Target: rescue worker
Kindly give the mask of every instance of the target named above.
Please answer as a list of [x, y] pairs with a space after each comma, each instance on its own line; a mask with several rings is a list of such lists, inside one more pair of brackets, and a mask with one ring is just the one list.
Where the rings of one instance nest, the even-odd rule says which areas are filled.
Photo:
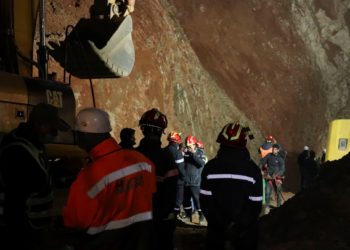
[[261, 159], [265, 157], [268, 154], [272, 152], [272, 147], [275, 142], [276, 144], [276, 141], [272, 135], [267, 135], [264, 142], [259, 148], [259, 154]]
[[44, 143], [49, 143], [57, 136], [58, 130], [69, 130], [69, 125], [59, 118], [57, 108], [48, 104], [40, 103], [33, 108], [29, 116], [28, 122], [20, 123], [18, 127], [4, 137], [1, 144], [0, 155], [0, 219], [1, 249], [43, 249], [45, 233], [51, 224], [50, 212], [53, 200], [49, 170], [48, 158], [44, 147]]
[[297, 159], [299, 167], [300, 177], [300, 189], [303, 190], [304, 188], [305, 180], [305, 170], [307, 167], [307, 160], [310, 156], [310, 148], [306, 145], [305, 147], [304, 145], [303, 151], [298, 155], [298, 159]]
[[312, 150], [307, 146], [305, 146], [303, 151], [298, 157], [298, 161], [300, 173], [301, 181], [301, 190], [303, 190], [307, 189], [316, 178], [318, 176], [319, 168], [317, 161], [315, 159], [315, 152]]
[[168, 135], [167, 139], [169, 142], [168, 146], [165, 148], [172, 156], [176, 166], [179, 171], [177, 182], [176, 202], [175, 204], [174, 211], [176, 215], [179, 215], [180, 213], [181, 206], [183, 202], [184, 192], [185, 167], [184, 158], [179, 148], [179, 144], [181, 143], [181, 134], [175, 131], [171, 131]]
[[[186, 151], [184, 155], [186, 176], [185, 179], [185, 185], [184, 200], [183, 204], [186, 216], [191, 218], [193, 213], [194, 217], [197, 217], [197, 213], [200, 221], [193, 221], [195, 223], [199, 223], [204, 219], [200, 205], [199, 197], [200, 189], [201, 176], [201, 172], [205, 164], [203, 158], [202, 151], [197, 148], [197, 140], [195, 136], [190, 135], [185, 138]], [[193, 209], [192, 207], [191, 198], [193, 203]], [[193, 218], [196, 220], [198, 218]]]
[[120, 138], [121, 142], [119, 144], [122, 148], [131, 149], [133, 149], [135, 144], [136, 144], [135, 131], [134, 129], [130, 128], [123, 128], [120, 133]]
[[277, 207], [281, 206], [283, 197], [282, 194], [282, 185], [284, 177], [285, 171], [285, 165], [284, 160], [279, 154], [280, 146], [277, 144], [273, 144], [272, 152], [265, 156], [262, 160], [262, 165], [263, 177], [267, 183], [265, 187], [265, 201], [266, 207], [265, 214], [269, 212], [270, 207], [270, 203], [272, 192], [273, 191], [275, 192], [277, 200]]
[[258, 228], [257, 224], [262, 205], [262, 177], [259, 167], [251, 160], [249, 152], [246, 147], [248, 137], [253, 140], [253, 136], [249, 132], [249, 127], [242, 126], [239, 122], [234, 122], [226, 125], [221, 131], [216, 140], [220, 145], [217, 156], [206, 164], [202, 172], [202, 177], [200, 193], [200, 199], [203, 211], [208, 223], [206, 241], [208, 250], [223, 250], [229, 242], [236, 250], [247, 249], [252, 250], [257, 248], [258, 234]]
[[146, 111], [142, 116], [139, 122], [140, 128], [144, 136], [140, 142], [139, 146], [137, 149], [151, 160], [156, 165], [157, 190], [153, 198], [153, 211], [156, 234], [156, 249], [163, 250], [173, 250], [173, 236], [175, 229], [175, 216], [174, 209], [176, 200], [176, 196], [178, 173], [177, 167], [172, 156], [168, 151], [161, 148], [161, 137], [167, 125], [167, 117], [157, 109], [153, 108], [153, 109]]
[[66, 227], [84, 230], [85, 234], [77, 245], [76, 249], [102, 250], [123, 249], [147, 250], [153, 248], [152, 196], [156, 189], [155, 168], [151, 161], [135, 150], [122, 149], [110, 134], [112, 130], [107, 112], [96, 108], [87, 108], [80, 111], [76, 118], [77, 145], [89, 153], [90, 163], [84, 168], [80, 172], [70, 188], [66, 205], [63, 210], [64, 223]]

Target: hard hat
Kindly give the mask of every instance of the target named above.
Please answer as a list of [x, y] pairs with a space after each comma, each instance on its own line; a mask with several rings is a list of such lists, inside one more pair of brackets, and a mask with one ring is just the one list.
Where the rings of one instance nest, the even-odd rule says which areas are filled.
[[304, 150], [307, 151], [311, 149], [307, 146], [304, 146]]
[[271, 141], [271, 142], [275, 140], [273, 136], [271, 135], [267, 135], [265, 138], [266, 141]]
[[76, 131], [88, 133], [108, 133], [112, 131], [108, 113], [100, 109], [94, 108], [87, 108], [82, 110], [78, 113], [78, 114], [76, 118], [76, 128], [75, 126]]
[[197, 141], [197, 147], [203, 149], [204, 149], [204, 145], [202, 141], [198, 140], [200, 141]]
[[242, 126], [239, 122], [235, 122], [233, 123], [229, 123], [223, 127], [223, 128], [219, 134], [216, 141], [217, 142], [223, 145], [229, 146], [231, 147], [242, 148], [246, 147], [247, 140], [246, 138], [248, 135], [249, 139], [253, 139], [254, 138], [252, 134], [250, 134], [250, 129], [251, 128]]
[[168, 141], [172, 141], [179, 144], [181, 141], [181, 134], [175, 131], [173, 131], [169, 133], [167, 139]]
[[186, 146], [193, 145], [197, 143], [197, 140], [195, 136], [190, 135], [186, 137], [185, 142]]
[[139, 126], [147, 126], [159, 128], [164, 130], [167, 126], [167, 119], [165, 115], [161, 113], [158, 109], [154, 108], [153, 109], [146, 111], [142, 116], [139, 122]]

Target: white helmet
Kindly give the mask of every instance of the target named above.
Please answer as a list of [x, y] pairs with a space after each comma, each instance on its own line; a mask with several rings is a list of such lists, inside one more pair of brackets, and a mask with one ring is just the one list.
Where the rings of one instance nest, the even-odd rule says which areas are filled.
[[75, 130], [80, 132], [91, 133], [108, 133], [112, 131], [108, 113], [100, 109], [94, 108], [88, 108], [81, 110], [78, 114], [76, 118]]
[[304, 145], [304, 150], [307, 151], [311, 149], [306, 145], [305, 147]]

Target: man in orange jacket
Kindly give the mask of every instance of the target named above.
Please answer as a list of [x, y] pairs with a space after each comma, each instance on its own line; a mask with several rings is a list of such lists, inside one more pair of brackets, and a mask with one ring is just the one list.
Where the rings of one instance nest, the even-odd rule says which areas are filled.
[[105, 111], [94, 108], [88, 108], [79, 112], [76, 119], [77, 145], [89, 153], [91, 161], [79, 174], [70, 189], [68, 199], [63, 211], [64, 226], [85, 230], [87, 235], [76, 249], [97, 249], [101, 250], [114, 249], [127, 249], [144, 250], [153, 249], [152, 201], [152, 196], [156, 189], [155, 168], [152, 162], [140, 153], [134, 150], [122, 149], [110, 135], [111, 127], [108, 115]]

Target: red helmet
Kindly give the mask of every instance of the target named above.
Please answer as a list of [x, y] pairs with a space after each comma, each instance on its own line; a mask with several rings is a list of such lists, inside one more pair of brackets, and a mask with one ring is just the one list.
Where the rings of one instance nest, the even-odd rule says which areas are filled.
[[271, 135], [267, 135], [265, 138], [266, 141], [270, 141], [271, 142], [275, 141], [274, 137]]
[[173, 131], [169, 133], [167, 139], [169, 141], [175, 142], [175, 143], [179, 144], [181, 141], [181, 133], [175, 132], [177, 131]]
[[202, 141], [197, 141], [197, 147], [201, 149], [204, 149], [204, 145]]
[[251, 128], [242, 126], [239, 122], [234, 122], [236, 123], [230, 123], [224, 126], [224, 127], [218, 136], [216, 142], [227, 146], [239, 148], [243, 148], [246, 147], [247, 140], [246, 137], [249, 136], [249, 139], [254, 139], [253, 135], [249, 133]]
[[190, 135], [186, 137], [185, 142], [186, 146], [191, 145], [193, 145], [197, 143], [197, 140], [195, 136]]
[[167, 119], [165, 115], [161, 113], [158, 109], [154, 108], [153, 109], [146, 111], [142, 116], [139, 122], [139, 126], [147, 126], [159, 128], [164, 130], [167, 126]]

